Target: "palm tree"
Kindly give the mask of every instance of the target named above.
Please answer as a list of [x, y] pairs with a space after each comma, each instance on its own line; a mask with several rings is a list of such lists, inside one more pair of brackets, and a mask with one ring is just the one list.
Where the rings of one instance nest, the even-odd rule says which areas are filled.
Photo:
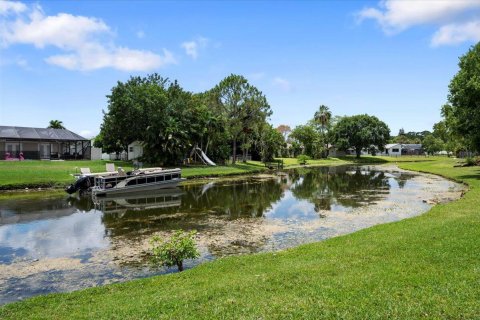
[[324, 105], [320, 105], [319, 109], [314, 115], [314, 121], [319, 125], [323, 136], [324, 131], [328, 128], [332, 115], [332, 114], [328, 107]]
[[319, 109], [314, 115], [314, 122], [317, 123], [320, 129], [320, 133], [323, 141], [324, 141], [324, 152], [322, 152], [323, 156], [328, 157], [328, 142], [326, 138], [325, 132], [330, 125], [330, 121], [332, 116], [332, 114], [328, 107], [324, 105], [320, 105]]
[[46, 128], [61, 129], [65, 129], [64, 125], [63, 127], [63, 122], [58, 120], [52, 120], [49, 122], [49, 126]]

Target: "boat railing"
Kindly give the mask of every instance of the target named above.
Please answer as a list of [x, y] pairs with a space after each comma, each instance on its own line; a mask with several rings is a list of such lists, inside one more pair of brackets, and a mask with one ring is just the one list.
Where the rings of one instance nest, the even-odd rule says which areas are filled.
[[159, 171], [160, 168], [152, 168], [146, 169], [136, 170], [129, 175], [121, 175], [99, 176], [95, 176], [94, 188], [102, 190], [113, 188], [119, 183], [124, 180], [129, 179], [128, 180], [125, 186], [129, 186], [146, 184], [163, 182], [181, 178], [181, 174], [180, 169], [172, 169]]

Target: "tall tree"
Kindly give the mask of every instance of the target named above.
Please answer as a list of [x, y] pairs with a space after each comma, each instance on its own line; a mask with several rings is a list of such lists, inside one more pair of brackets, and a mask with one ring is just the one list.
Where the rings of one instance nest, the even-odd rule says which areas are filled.
[[322, 148], [318, 148], [322, 145], [321, 142], [321, 138], [320, 134], [316, 128], [311, 124], [296, 126], [292, 131], [290, 135], [291, 138], [297, 141], [302, 145], [303, 149], [303, 153], [313, 158], [318, 158], [321, 154]]
[[47, 128], [60, 129], [65, 129], [64, 125], [63, 127], [63, 122], [59, 120], [50, 120], [49, 125]]
[[315, 112], [314, 116], [314, 120], [317, 125], [318, 125], [322, 135], [324, 134], [324, 133], [328, 128], [330, 124], [330, 121], [332, 117], [332, 114], [328, 107], [324, 105], [319, 105], [319, 110]]
[[226, 122], [228, 131], [231, 137], [233, 146], [232, 155], [232, 164], [236, 163], [237, 144], [240, 138], [244, 138], [244, 146], [246, 146], [246, 139], [248, 135], [252, 133], [254, 128], [262, 125], [271, 114], [270, 107], [265, 96], [255, 87], [249, 84], [247, 80], [242, 76], [232, 74], [221, 81], [213, 90], [217, 104]]
[[291, 127], [289, 125], [281, 124], [276, 129], [277, 131], [281, 133], [284, 139], [284, 141], [286, 141], [289, 133], [291, 132]]
[[342, 118], [333, 129], [333, 139], [339, 148], [345, 150], [349, 148], [354, 148], [358, 159], [360, 157], [362, 149], [370, 149], [371, 146], [375, 146], [379, 149], [383, 149], [390, 137], [390, 130], [386, 124], [374, 116], [363, 114]]
[[319, 129], [322, 143], [323, 143], [323, 147], [322, 156], [327, 157], [328, 155], [328, 142], [327, 135], [326, 133], [330, 126], [331, 122], [332, 114], [328, 107], [324, 105], [320, 105], [318, 110], [314, 115], [314, 119], [313, 119], [315, 123]]
[[167, 104], [166, 88], [168, 81], [157, 74], [153, 74], [146, 77], [132, 77], [125, 83], [119, 81], [116, 86], [111, 89], [111, 94], [107, 95], [108, 101], [108, 109], [106, 113], [104, 110], [104, 120], [101, 126], [101, 132], [103, 139], [103, 144], [107, 152], [119, 152], [127, 149], [129, 144], [137, 140], [143, 141], [145, 137], [147, 127], [151, 118], [156, 112], [161, 111], [160, 107]]
[[454, 132], [465, 138], [476, 151], [480, 151], [480, 41], [474, 47], [473, 45], [464, 56], [460, 57], [459, 70], [450, 83], [448, 100], [451, 106], [449, 118], [454, 118], [447, 122], [451, 127]]
[[261, 127], [260, 134], [260, 141], [259, 139], [260, 153], [261, 157], [264, 162], [273, 160], [275, 156], [283, 145], [284, 143], [284, 139], [282, 135], [278, 130], [273, 128], [271, 124], [263, 123], [265, 124]]
[[444, 143], [441, 139], [436, 137], [432, 134], [430, 134], [425, 137], [422, 144], [424, 149], [428, 154], [432, 155], [444, 149]]

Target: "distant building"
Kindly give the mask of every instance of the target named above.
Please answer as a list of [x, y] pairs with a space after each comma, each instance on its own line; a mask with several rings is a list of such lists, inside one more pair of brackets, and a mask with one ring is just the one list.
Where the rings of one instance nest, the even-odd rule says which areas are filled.
[[134, 141], [128, 145], [128, 160], [134, 160], [140, 158], [142, 155], [143, 157], [143, 147], [140, 141]]
[[0, 160], [33, 159], [90, 159], [91, 155], [91, 144], [90, 140], [66, 129], [39, 128], [8, 126], [0, 126]]
[[391, 156], [414, 155], [422, 155], [425, 153], [421, 144], [387, 144], [385, 147], [385, 151], [380, 154], [384, 155]]

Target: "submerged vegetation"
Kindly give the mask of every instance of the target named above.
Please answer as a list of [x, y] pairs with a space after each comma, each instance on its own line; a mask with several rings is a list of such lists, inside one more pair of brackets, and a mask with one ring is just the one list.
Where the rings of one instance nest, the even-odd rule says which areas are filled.
[[469, 184], [470, 189], [462, 199], [451, 203], [438, 205], [422, 216], [377, 226], [351, 234], [281, 252], [224, 258], [181, 273], [144, 279], [69, 293], [40, 296], [0, 308], [0, 317], [5, 319], [52, 318], [60, 319], [73, 318], [196, 318], [200, 319], [223, 318], [364, 318], [373, 319], [396, 318], [475, 318], [480, 312], [477, 298], [480, 294], [478, 283], [480, 220], [477, 209], [480, 205], [480, 173], [477, 167], [453, 167], [455, 160], [446, 158], [424, 161], [399, 163], [402, 168], [434, 173]]

